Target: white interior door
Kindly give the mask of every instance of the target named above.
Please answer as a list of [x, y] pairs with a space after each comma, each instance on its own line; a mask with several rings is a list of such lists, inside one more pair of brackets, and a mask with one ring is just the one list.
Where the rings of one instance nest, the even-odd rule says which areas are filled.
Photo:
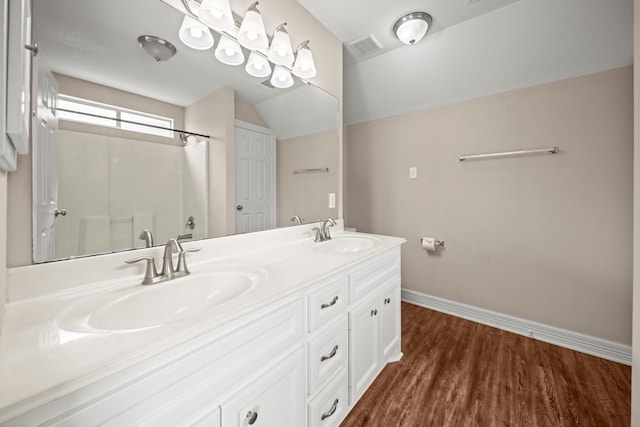
[[[36, 114], [33, 124], [33, 196], [34, 222], [33, 227], [34, 239], [34, 262], [40, 262], [55, 259], [55, 219], [62, 211], [58, 211], [57, 158], [57, 141], [58, 119], [56, 113], [56, 109], [58, 94], [58, 85], [52, 73], [44, 63], [36, 58], [37, 69], [36, 88]], [[63, 215], [67, 215], [65, 210]]]
[[269, 130], [255, 126], [237, 124], [235, 130], [235, 151], [236, 163], [235, 167], [236, 191], [236, 233], [259, 231], [275, 227], [275, 138]]

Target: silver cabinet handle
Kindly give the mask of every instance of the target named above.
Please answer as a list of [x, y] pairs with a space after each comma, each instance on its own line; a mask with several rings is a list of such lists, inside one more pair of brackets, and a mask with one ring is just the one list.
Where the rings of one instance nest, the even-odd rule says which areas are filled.
[[391, 301], [391, 299], [389, 298], [385, 298], [384, 300], [384, 304], [389, 304]]
[[324, 421], [325, 419], [330, 417], [336, 412], [339, 401], [339, 400], [340, 399], [336, 398], [332, 406], [329, 411], [321, 415], [321, 421]]
[[371, 309], [371, 316], [376, 316], [377, 314], [377, 309], [373, 309], [372, 311]]
[[334, 357], [336, 354], [339, 347], [338, 345], [335, 345], [333, 349], [329, 354], [325, 355], [322, 356], [320, 360], [322, 362], [326, 360], [328, 360]]
[[65, 209], [60, 209], [62, 210], [55, 209], [54, 212], [54, 217], [62, 216], [66, 216], [67, 214], [67, 210]]
[[257, 412], [249, 411], [247, 414], [246, 418], [248, 419], [248, 423], [249, 425], [253, 425], [256, 421], [258, 417], [258, 413]]
[[332, 306], [336, 304], [339, 298], [337, 297], [339, 296], [335, 296], [331, 301], [332, 302], [327, 303], [323, 303], [320, 307], [322, 309], [324, 309]]

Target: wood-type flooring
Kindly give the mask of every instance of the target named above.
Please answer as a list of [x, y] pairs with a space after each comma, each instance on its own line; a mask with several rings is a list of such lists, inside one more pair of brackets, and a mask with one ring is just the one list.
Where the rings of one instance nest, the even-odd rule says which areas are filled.
[[406, 303], [402, 303], [402, 349], [404, 356], [401, 361], [387, 366], [344, 421], [340, 427], [404, 427], [529, 426], [533, 427], [562, 426], [624, 427], [630, 424], [631, 367], [623, 365]]

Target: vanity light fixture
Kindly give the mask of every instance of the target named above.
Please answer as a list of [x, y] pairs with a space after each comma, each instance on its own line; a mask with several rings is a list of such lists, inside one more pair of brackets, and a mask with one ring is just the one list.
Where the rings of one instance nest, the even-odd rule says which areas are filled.
[[412, 12], [400, 18], [393, 26], [393, 32], [400, 41], [405, 44], [412, 45], [419, 41], [424, 37], [432, 23], [432, 16], [425, 12]]
[[293, 66], [292, 73], [301, 78], [312, 78], [317, 75], [317, 71], [313, 57], [312, 53], [308, 45], [309, 39], [299, 45], [296, 49], [296, 58]]
[[167, 60], [176, 54], [177, 50], [173, 44], [159, 37], [150, 35], [140, 35], [137, 40], [140, 46], [158, 62]]
[[287, 88], [291, 87], [294, 83], [293, 78], [291, 74], [288, 70], [283, 67], [279, 65], [275, 65], [274, 70], [272, 76], [270, 80], [271, 85], [277, 88]]
[[273, 64], [279, 65], [290, 66], [294, 61], [294, 56], [293, 51], [288, 33], [285, 28], [286, 22], [277, 27], [276, 26], [268, 53], [268, 58]]
[[249, 56], [245, 69], [248, 74], [255, 77], [268, 77], [271, 73], [271, 67], [268, 60], [260, 54], [254, 51], [252, 51]]
[[219, 32], [225, 31], [230, 32], [235, 29], [235, 23], [231, 9], [229, 0], [202, 0], [198, 14], [199, 18], [207, 25]]
[[238, 32], [238, 42], [249, 49], [265, 52], [268, 50], [269, 43], [262, 16], [257, 8], [258, 2], [256, 1], [248, 8], [243, 19]]
[[179, 38], [188, 47], [198, 50], [207, 50], [214, 46], [214, 39], [208, 27], [190, 16], [185, 15], [184, 19], [179, 31]]
[[216, 49], [215, 50], [215, 57], [221, 62], [228, 65], [241, 65], [244, 61], [244, 55], [241, 46], [235, 41], [223, 34], [222, 33], [220, 40]]

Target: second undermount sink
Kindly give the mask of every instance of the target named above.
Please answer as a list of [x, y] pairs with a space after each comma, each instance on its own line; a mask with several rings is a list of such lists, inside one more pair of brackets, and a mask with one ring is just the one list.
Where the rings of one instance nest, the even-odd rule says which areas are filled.
[[369, 249], [381, 241], [373, 236], [355, 235], [345, 235], [341, 236], [339, 235], [333, 237], [329, 240], [322, 242], [315, 243], [317, 250], [335, 253], [350, 253], [357, 252]]
[[266, 273], [259, 269], [233, 269], [213, 271], [202, 273], [193, 273], [188, 276], [152, 285], [128, 287], [116, 290], [82, 300], [72, 306], [62, 314], [58, 321], [60, 328], [71, 330], [131, 331], [156, 327], [204, 314], [247, 293], [253, 288], [266, 280]]

